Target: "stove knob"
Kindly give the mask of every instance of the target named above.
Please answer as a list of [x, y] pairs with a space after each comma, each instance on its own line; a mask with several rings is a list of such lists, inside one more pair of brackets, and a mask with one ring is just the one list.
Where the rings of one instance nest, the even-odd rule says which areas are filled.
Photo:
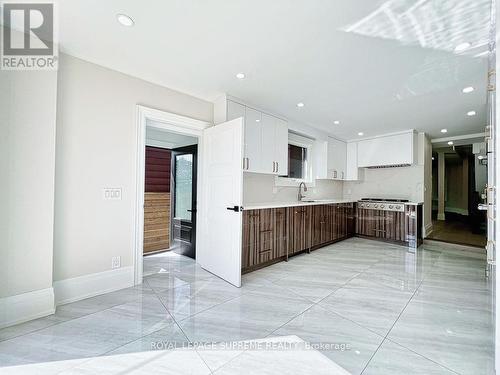
[[389, 205], [389, 209], [392, 209], [393, 207], [393, 205]]
[[396, 204], [395, 209], [399, 209], [398, 210], [402, 207], [398, 205], [397, 205]]
[[370, 204], [366, 204], [366, 207], [369, 208], [370, 206]]
[[385, 206], [386, 205], [382, 204], [381, 203], [380, 208], [384, 208]]
[[378, 204], [376, 204], [375, 203], [374, 208], [378, 208]]

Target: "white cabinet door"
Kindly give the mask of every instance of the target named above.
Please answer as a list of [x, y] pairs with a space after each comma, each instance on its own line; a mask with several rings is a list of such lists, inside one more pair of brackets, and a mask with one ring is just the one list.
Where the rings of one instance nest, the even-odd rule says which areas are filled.
[[330, 138], [328, 142], [328, 177], [334, 179], [341, 180], [345, 179], [346, 175], [346, 143], [342, 141], [332, 138]]
[[239, 103], [234, 102], [228, 99], [227, 104], [227, 121], [228, 121], [241, 117], [245, 118], [245, 106]]
[[237, 287], [241, 287], [241, 265], [242, 221], [243, 176], [240, 161], [243, 156], [243, 119], [237, 119], [204, 129], [200, 150], [202, 167], [201, 169], [202, 187], [199, 217], [200, 237], [197, 244], [197, 262], [203, 268]]
[[276, 118], [272, 116], [266, 114], [262, 114], [261, 124], [262, 128], [262, 141], [261, 164], [262, 168], [261, 169], [262, 173], [275, 174], [277, 173], [276, 158], [275, 159], [276, 139]]
[[262, 124], [261, 126], [262, 119], [261, 112], [246, 107], [244, 139], [244, 154], [243, 167], [245, 171], [258, 173], [262, 172]]
[[357, 154], [357, 142], [349, 142], [346, 146], [346, 180], [360, 180], [361, 175], [359, 171], [358, 165]]
[[283, 176], [288, 175], [288, 123], [285, 121], [278, 118], [275, 118], [276, 129], [275, 134], [275, 160], [277, 164], [276, 167], [276, 174]]

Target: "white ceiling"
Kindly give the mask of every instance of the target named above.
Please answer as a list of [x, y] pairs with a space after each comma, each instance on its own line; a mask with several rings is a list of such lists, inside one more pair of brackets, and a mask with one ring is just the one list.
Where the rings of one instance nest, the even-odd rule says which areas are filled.
[[150, 120], [147, 120], [146, 129], [146, 143], [147, 145], [171, 149], [197, 144], [199, 140], [195, 137], [189, 136], [159, 129], [162, 125]]
[[[60, 38], [63, 52], [211, 101], [224, 92], [292, 120], [313, 126], [345, 139], [355, 138], [360, 130], [367, 136], [410, 129], [428, 132], [432, 138], [439, 137], [441, 128], [446, 127], [450, 136], [482, 131], [486, 121], [486, 92], [487, 58], [484, 54], [488, 36], [489, 0], [312, 0], [306, 1], [284, 0], [148, 0], [59, 0]], [[116, 13], [124, 13], [135, 19], [135, 26], [127, 29], [116, 22]], [[461, 42], [470, 42], [474, 47], [461, 54], [454, 53], [454, 47]], [[477, 89], [467, 96], [461, 92], [462, 88], [471, 85]], [[248, 78], [238, 81], [234, 75], [243, 71]], [[470, 109], [478, 112], [476, 117], [465, 116]], [[302, 110], [295, 107], [298, 102], [306, 103]], [[334, 125], [333, 120], [341, 120], [341, 125]]]

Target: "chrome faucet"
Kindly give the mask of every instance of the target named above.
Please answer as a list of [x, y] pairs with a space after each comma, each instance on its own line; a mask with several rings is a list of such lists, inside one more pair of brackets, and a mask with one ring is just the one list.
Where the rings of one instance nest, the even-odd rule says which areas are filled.
[[308, 191], [306, 184], [303, 182], [302, 182], [299, 184], [298, 199], [300, 202], [305, 196], [306, 195], [302, 194], [302, 185], [304, 188], [304, 193]]

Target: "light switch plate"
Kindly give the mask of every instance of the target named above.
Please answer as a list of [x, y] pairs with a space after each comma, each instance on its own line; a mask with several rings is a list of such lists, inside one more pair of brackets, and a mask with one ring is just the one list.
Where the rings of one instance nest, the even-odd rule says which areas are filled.
[[113, 269], [120, 268], [121, 266], [121, 257], [119, 256], [114, 256], [116, 257], [112, 257], [111, 264], [111, 268]]
[[122, 198], [122, 189], [120, 188], [103, 188], [103, 199], [106, 200], [121, 200]]

